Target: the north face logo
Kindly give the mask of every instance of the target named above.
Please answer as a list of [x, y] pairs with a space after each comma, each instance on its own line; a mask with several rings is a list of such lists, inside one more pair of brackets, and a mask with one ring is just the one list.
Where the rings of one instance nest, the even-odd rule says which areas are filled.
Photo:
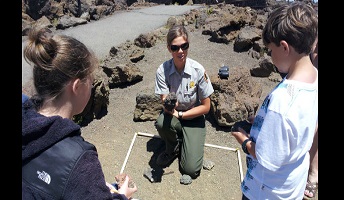
[[44, 171], [41, 172], [37, 171], [38, 177], [38, 178], [42, 180], [48, 184], [50, 184], [51, 179], [49, 174]]

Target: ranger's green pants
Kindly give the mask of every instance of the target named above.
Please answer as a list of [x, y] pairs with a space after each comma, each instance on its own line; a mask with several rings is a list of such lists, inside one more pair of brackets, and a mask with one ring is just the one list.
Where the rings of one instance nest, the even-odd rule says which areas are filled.
[[203, 165], [204, 147], [206, 135], [205, 121], [205, 117], [203, 115], [199, 117], [189, 120], [185, 119], [185, 120], [176, 118], [175, 116], [170, 115], [162, 112], [156, 121], [155, 125], [158, 132], [161, 138], [165, 141], [166, 145], [166, 152], [171, 153], [173, 152], [178, 142], [176, 138], [181, 139], [180, 156], [179, 168], [181, 173], [189, 175], [193, 178], [199, 176]]

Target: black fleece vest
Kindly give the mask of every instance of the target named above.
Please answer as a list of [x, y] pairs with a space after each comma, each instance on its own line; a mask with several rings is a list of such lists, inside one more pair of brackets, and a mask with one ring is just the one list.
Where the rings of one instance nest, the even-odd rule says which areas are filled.
[[68, 137], [62, 140], [55, 144], [45, 151], [34, 158], [26, 164], [22, 166], [22, 180], [26, 182], [27, 186], [39, 193], [44, 193], [54, 199], [61, 199], [64, 193], [69, 177], [71, 173], [78, 161], [81, 156], [88, 150], [96, 150], [95, 146], [83, 140], [83, 138], [79, 136], [74, 136], [72, 137]]

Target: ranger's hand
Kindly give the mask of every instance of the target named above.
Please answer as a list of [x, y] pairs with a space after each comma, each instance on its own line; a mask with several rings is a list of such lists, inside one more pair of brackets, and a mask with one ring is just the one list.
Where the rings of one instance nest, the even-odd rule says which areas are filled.
[[164, 105], [163, 103], [165, 110], [166, 110], [173, 113], [173, 110], [176, 108], [177, 104], [177, 97], [175, 93], [173, 92], [172, 92], [168, 94], [164, 100]]

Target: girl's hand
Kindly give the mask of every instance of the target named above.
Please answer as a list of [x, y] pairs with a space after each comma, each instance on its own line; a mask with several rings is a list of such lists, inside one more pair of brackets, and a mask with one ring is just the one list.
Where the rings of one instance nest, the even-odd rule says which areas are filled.
[[118, 193], [123, 194], [129, 199], [131, 199], [131, 198], [135, 192], [136, 192], [138, 188], [137, 188], [136, 184], [132, 184], [135, 186], [133, 187], [129, 187], [129, 179], [130, 179], [128, 175], [125, 178], [124, 182], [123, 183], [119, 189], [118, 188]]

